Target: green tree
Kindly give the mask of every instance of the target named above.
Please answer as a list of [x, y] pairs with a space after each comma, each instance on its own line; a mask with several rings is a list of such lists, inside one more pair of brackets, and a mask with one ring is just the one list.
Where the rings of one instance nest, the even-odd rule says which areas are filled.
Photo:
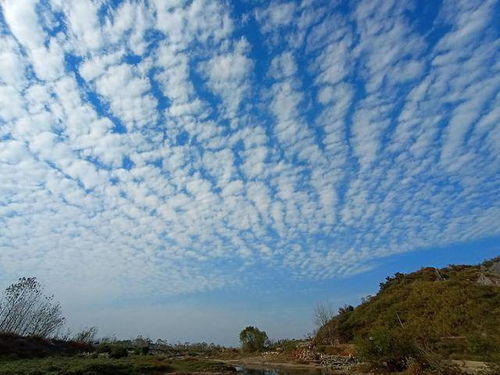
[[265, 331], [262, 331], [257, 328], [252, 326], [248, 326], [240, 332], [240, 339], [241, 347], [242, 351], [247, 352], [255, 352], [264, 350], [269, 341], [268, 337]]

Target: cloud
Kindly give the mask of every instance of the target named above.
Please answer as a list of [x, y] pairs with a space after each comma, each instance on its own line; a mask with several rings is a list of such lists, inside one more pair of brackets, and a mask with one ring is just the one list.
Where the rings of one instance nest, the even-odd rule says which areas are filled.
[[277, 79], [284, 78], [292, 76], [296, 73], [297, 69], [295, 60], [291, 51], [287, 51], [273, 58], [270, 69], [270, 75]]
[[273, 30], [273, 29], [287, 25], [291, 23], [296, 9], [296, 6], [294, 2], [282, 2], [280, 3], [274, 3], [267, 7], [260, 9], [256, 9], [256, 17], [258, 21], [262, 23], [262, 29], [265, 33]]
[[[443, 2], [437, 16], [419, 12], [412, 2], [362, 1], [344, 8], [329, 2], [278, 2], [253, 8], [239, 15], [229, 2], [195, 1], [187, 2], [109, 2], [51, 1], [37, 7], [34, 2], [4, 1], [2, 7], [0, 53], [0, 269], [5, 278], [36, 274], [65, 299], [92, 303], [195, 293], [253, 283], [259, 276], [259, 271], [242, 280], [245, 270], [262, 270], [264, 266], [295, 279], [324, 279], [351, 275], [369, 270], [378, 259], [402, 252], [499, 235], [500, 210], [497, 197], [500, 148], [498, 78], [494, 75], [499, 47], [493, 24], [494, 1]], [[431, 35], [421, 26], [434, 24]]]
[[148, 94], [150, 90], [150, 85], [146, 77], [141, 76], [137, 69], [127, 64], [113, 65], [108, 68], [104, 74], [95, 81], [96, 92], [98, 93], [109, 103], [111, 111], [126, 124], [139, 127], [156, 124], [156, 113], [157, 103], [155, 98]]
[[236, 43], [233, 51], [215, 56], [206, 64], [205, 69], [208, 80], [209, 87], [222, 98], [229, 117], [233, 118], [236, 114], [244, 97], [250, 95], [250, 87], [248, 83], [249, 74], [253, 66], [252, 60], [246, 56], [246, 50], [249, 49], [247, 40], [242, 39]]

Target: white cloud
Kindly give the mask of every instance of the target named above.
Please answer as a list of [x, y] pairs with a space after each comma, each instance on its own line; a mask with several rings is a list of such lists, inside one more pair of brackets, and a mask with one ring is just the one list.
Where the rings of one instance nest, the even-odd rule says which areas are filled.
[[69, 35], [75, 42], [70, 45], [78, 52], [84, 56], [89, 53], [98, 49], [103, 45], [103, 36], [100, 21], [99, 23], [98, 17], [99, 3], [97, 2], [86, 3], [76, 0], [62, 2], [62, 8], [65, 14], [67, 22]]
[[31, 0], [21, 1], [10, 0], [5, 2], [2, 7], [3, 13], [12, 33], [21, 44], [27, 48], [34, 49], [41, 47], [45, 40], [45, 35], [39, 23], [39, 18], [35, 10], [35, 6], [36, 2]]
[[246, 51], [248, 48], [248, 44], [243, 38], [234, 46], [234, 51], [213, 57], [205, 66], [205, 70], [208, 77], [208, 86], [221, 97], [228, 113], [229, 117], [234, 117], [239, 109], [241, 103], [245, 96], [249, 96], [250, 87], [247, 81], [250, 73], [253, 67], [253, 61], [246, 56]]
[[293, 54], [290, 50], [275, 57], [271, 62], [270, 73], [274, 78], [279, 79], [295, 75], [297, 68]]
[[25, 75], [26, 67], [24, 61], [19, 56], [20, 52], [14, 40], [8, 37], [0, 37], [0, 82], [16, 89], [20, 90], [26, 86], [27, 82]]
[[276, 2], [265, 8], [256, 11], [256, 16], [258, 20], [262, 23], [262, 28], [265, 32], [269, 32], [275, 28], [282, 26], [289, 25], [292, 21], [296, 8], [295, 3], [291, 2], [282, 2], [280, 3]]
[[15, 2], [17, 1], [10, 1], [5, 3], [3, 9], [6, 20], [12, 33], [20, 44], [25, 48], [31, 59], [31, 63], [38, 78], [42, 80], [53, 80], [58, 78], [64, 73], [63, 58], [63, 52], [61, 46], [52, 37], [47, 46], [44, 46], [47, 36], [39, 22], [39, 18], [35, 9], [36, 3], [31, 1]]
[[107, 69], [106, 73], [96, 80], [95, 84], [97, 92], [103, 96], [110, 104], [111, 109], [116, 116], [122, 119], [122, 120], [130, 130], [134, 126], [142, 127], [148, 125], [155, 125], [157, 118], [156, 110], [157, 102], [153, 96], [148, 94], [150, 89], [150, 85], [147, 79], [137, 74], [137, 70], [126, 64], [112, 66]]
[[[150, 298], [203, 291], [237, 284], [239, 271], [263, 264], [298, 278], [317, 279], [350, 275], [370, 269], [373, 260], [396, 253], [498, 235], [499, 208], [495, 199], [500, 150], [498, 79], [493, 74], [499, 44], [491, 35], [493, 1], [449, 3], [435, 21], [449, 27], [435, 42], [420, 33], [405, 2], [361, 1], [347, 14], [337, 7], [316, 8], [315, 2], [269, 4], [237, 20], [229, 3], [196, 0], [191, 2], [124, 2], [116, 8], [105, 2], [52, 2], [43, 12], [62, 11], [57, 17], [42, 16], [31, 2], [4, 2], [5, 32], [0, 41], [0, 168], [1, 269], [6, 278], [35, 273], [68, 300], [98, 301], [143, 296]], [[262, 44], [244, 33], [243, 18], [252, 23], [256, 17]], [[241, 282], [252, 284], [254, 275]], [[58, 36], [48, 30], [58, 27]]]

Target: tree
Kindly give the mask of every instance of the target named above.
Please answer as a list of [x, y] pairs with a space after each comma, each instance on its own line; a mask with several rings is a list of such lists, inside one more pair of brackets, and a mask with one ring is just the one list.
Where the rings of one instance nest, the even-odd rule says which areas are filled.
[[7, 332], [27, 336], [38, 336], [46, 338], [54, 335], [62, 326], [65, 320], [62, 314], [60, 304], [54, 301], [54, 296], [45, 296], [42, 292], [41, 286], [35, 278], [27, 278], [23, 277], [18, 280], [18, 282], [11, 285], [5, 290], [4, 295], [0, 297], [0, 332]]
[[319, 303], [315, 306], [314, 315], [314, 321], [318, 328], [318, 329], [322, 327], [328, 323], [335, 315], [335, 311], [333, 307], [330, 303]]
[[334, 339], [333, 335], [334, 335], [333, 329], [329, 323], [333, 319], [335, 315], [334, 309], [331, 303], [319, 303], [315, 306], [314, 315], [314, 321], [317, 327], [318, 331], [324, 327], [323, 330], [326, 336], [325, 338], [328, 344], [332, 344]]
[[255, 327], [249, 326], [240, 332], [240, 337], [241, 347], [242, 351], [247, 352], [253, 352], [260, 351], [264, 350], [269, 341], [268, 337], [265, 331], [262, 331]]

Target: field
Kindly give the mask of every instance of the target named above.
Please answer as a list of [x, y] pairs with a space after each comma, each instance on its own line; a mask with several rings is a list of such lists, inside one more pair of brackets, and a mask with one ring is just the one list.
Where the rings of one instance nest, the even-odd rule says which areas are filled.
[[172, 360], [162, 356], [155, 356], [151, 355], [145, 356], [134, 355], [125, 358], [115, 359], [109, 358], [102, 356], [96, 358], [91, 356], [85, 357], [81, 356], [65, 357], [52, 357], [40, 359], [0, 359], [0, 374], [4, 375], [36, 375], [40, 374], [77, 375], [92, 375], [121, 374], [125, 375], [152, 374], [179, 373], [221, 373], [234, 371], [234, 369], [220, 362], [190, 358]]

